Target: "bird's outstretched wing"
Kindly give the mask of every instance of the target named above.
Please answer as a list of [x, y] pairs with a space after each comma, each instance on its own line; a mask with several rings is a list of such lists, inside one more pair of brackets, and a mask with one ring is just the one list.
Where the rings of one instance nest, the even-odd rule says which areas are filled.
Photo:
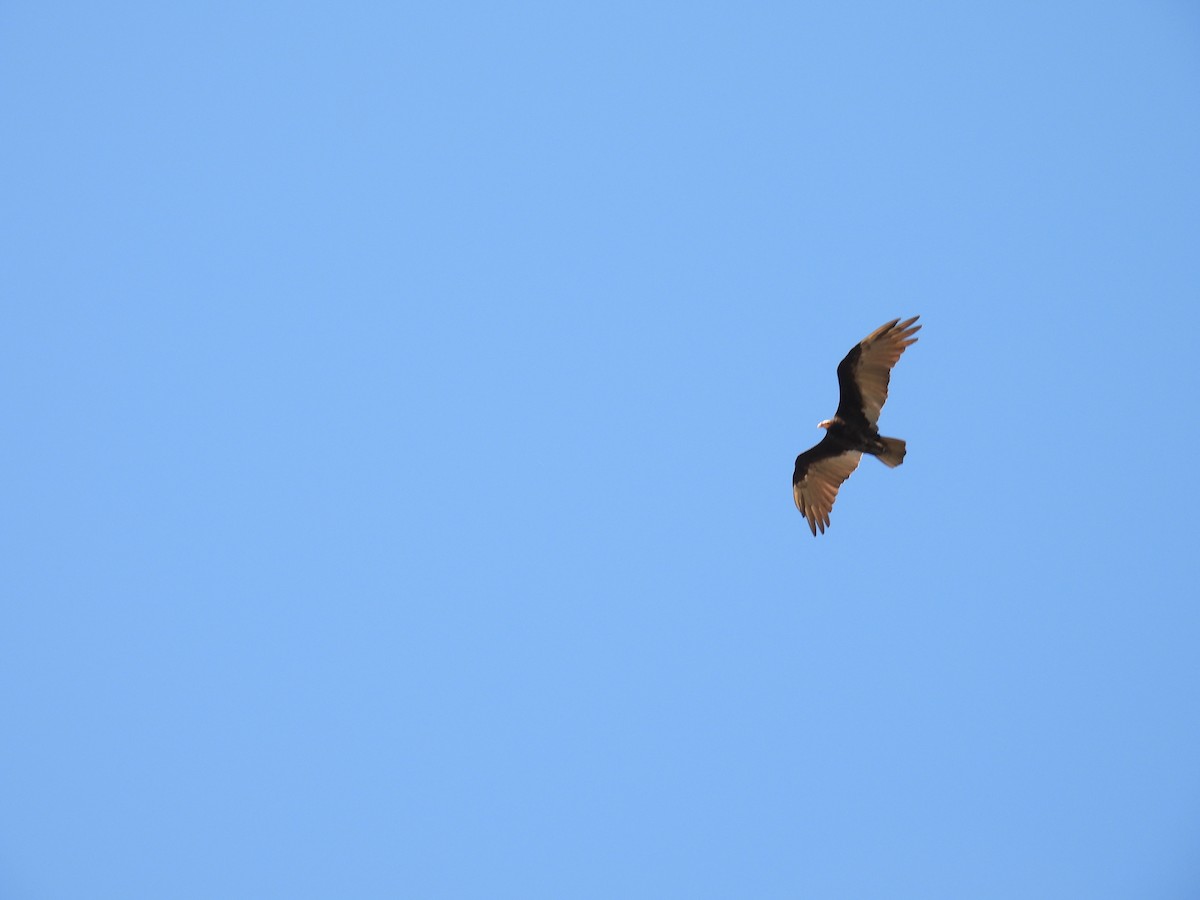
[[887, 399], [891, 371], [905, 349], [917, 341], [915, 334], [922, 326], [914, 324], [919, 317], [914, 317], [906, 320], [894, 319], [870, 334], [849, 352], [839, 365], [837, 371], [840, 389], [840, 399], [836, 416], [848, 424], [864, 424], [876, 429], [880, 412]]
[[862, 454], [858, 451], [838, 449], [827, 436], [815, 446], [797, 457], [793, 480], [794, 497], [797, 508], [805, 517], [815, 537], [819, 529], [822, 535], [830, 523], [830, 513], [841, 485], [858, 466]]

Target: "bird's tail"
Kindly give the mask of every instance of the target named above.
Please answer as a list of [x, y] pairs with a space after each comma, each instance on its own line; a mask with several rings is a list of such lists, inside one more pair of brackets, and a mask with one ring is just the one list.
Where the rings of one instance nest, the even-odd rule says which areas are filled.
[[900, 439], [881, 436], [879, 439], [884, 448], [876, 456], [886, 465], [893, 468], [900, 465], [903, 461], [906, 453], [906, 442]]

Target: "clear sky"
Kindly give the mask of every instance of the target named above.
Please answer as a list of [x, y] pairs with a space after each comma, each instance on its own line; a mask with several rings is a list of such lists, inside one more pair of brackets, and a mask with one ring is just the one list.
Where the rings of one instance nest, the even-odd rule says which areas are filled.
[[[365, 3], [6, 3], [0, 14], [0, 298], [0, 554], [0, 898], [16, 900], [346, 898], [1191, 898], [1200, 894], [1200, 633], [1196, 342], [1200, 329], [1200, 12], [1188, 2], [806, 3]], [[843, 488], [826, 535], [814, 539], [792, 503], [791, 467], [837, 404], [835, 366], [853, 344], [889, 318], [920, 314], [925, 328], [896, 368], [881, 430], [908, 440], [907, 462], [893, 471], [868, 458]]]

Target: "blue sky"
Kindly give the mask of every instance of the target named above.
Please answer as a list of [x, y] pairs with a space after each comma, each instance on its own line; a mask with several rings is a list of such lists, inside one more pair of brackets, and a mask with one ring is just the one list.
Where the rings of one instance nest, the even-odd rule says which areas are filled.
[[[1196, 593], [1196, 335], [1200, 327], [1200, 15], [1188, 3], [1156, 2], [926, 4], [8, 3], [0, 16], [3, 143], [0, 388], [7, 427], [0, 451], [4, 599], [0, 606], [0, 896], [15, 898], [1106, 898], [1195, 896], [1200, 889], [1200, 613]], [[814, 540], [792, 503], [791, 467], [837, 404], [835, 365], [856, 341], [889, 318], [920, 314], [925, 329], [895, 371], [881, 430], [909, 441], [903, 468], [866, 461], [842, 489], [828, 534]]]

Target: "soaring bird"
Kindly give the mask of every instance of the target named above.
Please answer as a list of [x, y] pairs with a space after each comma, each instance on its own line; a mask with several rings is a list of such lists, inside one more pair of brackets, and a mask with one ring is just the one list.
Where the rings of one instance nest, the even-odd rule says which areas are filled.
[[840, 391], [840, 400], [835, 416], [819, 423], [818, 427], [826, 429], [826, 435], [819, 443], [797, 457], [793, 478], [793, 489], [796, 506], [806, 519], [814, 536], [829, 527], [831, 510], [841, 485], [857, 467], [864, 452], [874, 456], [892, 469], [903, 462], [906, 452], [905, 441], [880, 435], [877, 426], [880, 411], [887, 399], [891, 370], [906, 348], [917, 341], [915, 334], [922, 326], [914, 324], [919, 316], [905, 320], [895, 319], [878, 328], [850, 350], [837, 368]]

